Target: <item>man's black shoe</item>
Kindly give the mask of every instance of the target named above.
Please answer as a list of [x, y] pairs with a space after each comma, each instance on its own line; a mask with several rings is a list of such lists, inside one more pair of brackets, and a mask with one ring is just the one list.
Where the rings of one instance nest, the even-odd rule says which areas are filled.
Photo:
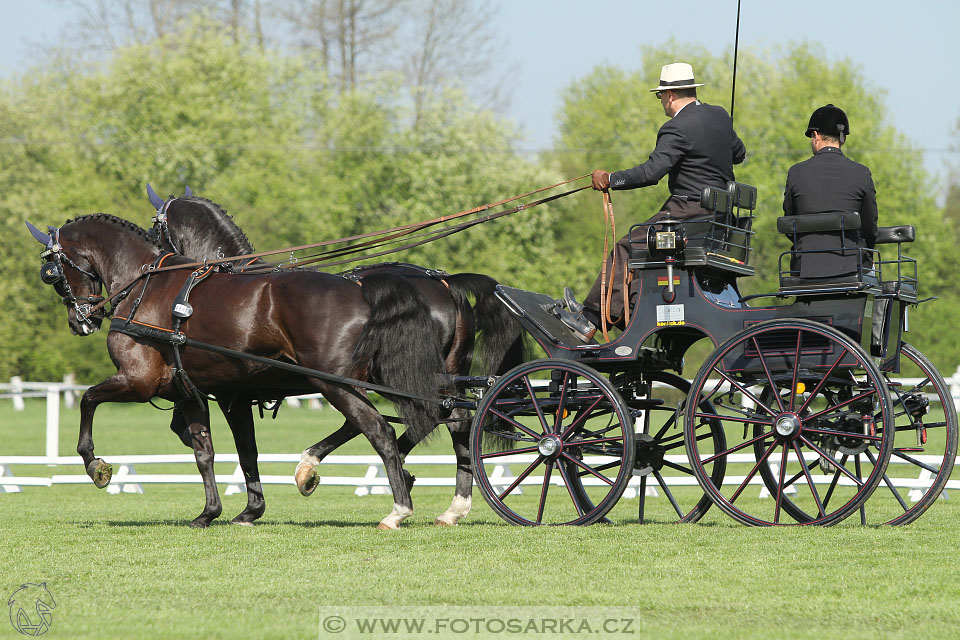
[[563, 296], [564, 301], [567, 307], [572, 313], [577, 314], [582, 312], [584, 305], [577, 301], [572, 291], [569, 287], [564, 287]]
[[557, 309], [557, 314], [565, 326], [566, 326], [579, 338], [585, 342], [590, 342], [593, 338], [597, 328], [581, 314], [577, 313], [572, 313], [563, 309]]

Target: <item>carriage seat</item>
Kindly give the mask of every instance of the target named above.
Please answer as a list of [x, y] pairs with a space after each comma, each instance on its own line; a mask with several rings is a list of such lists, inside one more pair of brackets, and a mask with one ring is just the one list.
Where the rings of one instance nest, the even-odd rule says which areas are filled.
[[[869, 289], [880, 290], [879, 269], [873, 265], [872, 250], [859, 247], [847, 239], [847, 233], [860, 229], [861, 221], [858, 212], [823, 212], [825, 213], [784, 216], [777, 219], [777, 230], [790, 238], [795, 248], [802, 247], [780, 254], [780, 294], [792, 295], [804, 293], [848, 292]], [[819, 273], [810, 269], [805, 270], [801, 261], [798, 269], [797, 259], [805, 256], [809, 265], [821, 266], [821, 257], [833, 256], [842, 252], [850, 261], [853, 267], [841, 274], [833, 275]], [[803, 247], [801, 241], [807, 238], [814, 238], [813, 248]], [[792, 263], [788, 269], [783, 268], [784, 257], [789, 257]]]
[[[754, 274], [754, 267], [749, 264], [751, 230], [753, 215], [757, 202], [757, 188], [750, 185], [730, 181], [726, 187], [705, 186], [701, 189], [699, 205], [711, 213], [678, 221], [677, 225], [683, 236], [683, 250], [679, 257], [682, 263], [688, 266], [704, 266], [713, 269], [732, 273], [736, 276], [750, 275]], [[642, 223], [631, 228], [631, 238], [636, 238], [631, 250], [630, 268], [663, 268], [662, 257], [648, 255], [647, 239], [650, 223]]]
[[886, 270], [887, 274], [896, 274], [896, 279], [884, 280], [881, 284], [883, 294], [889, 295], [908, 302], [916, 302], [918, 286], [916, 260], [904, 255], [902, 251], [902, 243], [912, 243], [915, 239], [916, 231], [914, 225], [897, 225], [899, 226], [879, 227], [877, 231], [876, 244], [897, 244], [898, 255], [896, 260], [881, 260], [880, 265], [887, 265]]

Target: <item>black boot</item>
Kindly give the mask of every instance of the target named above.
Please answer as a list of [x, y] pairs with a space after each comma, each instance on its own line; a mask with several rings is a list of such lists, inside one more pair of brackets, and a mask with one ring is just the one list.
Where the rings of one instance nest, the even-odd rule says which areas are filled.
[[557, 314], [565, 326], [566, 326], [579, 338], [585, 342], [590, 342], [596, 332], [596, 327], [580, 313], [572, 313], [564, 309], [557, 308]]
[[576, 300], [572, 291], [569, 287], [564, 287], [563, 295], [563, 299], [568, 309], [574, 314], [582, 312], [584, 305], [580, 303]]

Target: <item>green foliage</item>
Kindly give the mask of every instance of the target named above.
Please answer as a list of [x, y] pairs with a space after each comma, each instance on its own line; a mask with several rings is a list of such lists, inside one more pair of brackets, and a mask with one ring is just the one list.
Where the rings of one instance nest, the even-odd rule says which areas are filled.
[[[258, 249], [276, 249], [382, 229], [466, 210], [598, 169], [619, 170], [644, 161], [666, 116], [650, 91], [664, 62], [689, 59], [706, 85], [699, 92], [704, 101], [729, 106], [729, 57], [673, 41], [644, 48], [641, 68], [598, 67], [566, 88], [558, 115], [559, 134], [554, 150], [537, 159], [524, 156], [514, 146], [520, 134], [510, 125], [450, 90], [416, 107], [397, 77], [384, 76], [361, 83], [364, 88], [342, 93], [331, 87], [310, 55], [268, 51], [232, 29], [198, 19], [172, 35], [118, 49], [99, 67], [50, 62], [0, 85], [0, 164], [3, 294], [12, 321], [0, 325], [0, 380], [12, 375], [55, 380], [71, 369], [87, 382], [112, 374], [101, 335], [82, 339], [68, 335], [57, 299], [37, 278], [39, 247], [21, 225], [24, 218], [42, 227], [85, 213], [107, 211], [146, 226], [152, 213], [143, 192], [149, 181], [161, 195], [182, 193], [185, 184], [228, 209]], [[741, 282], [746, 293], [774, 290], [777, 257], [788, 243], [774, 231], [787, 167], [810, 155], [803, 129], [812, 109], [830, 101], [847, 109], [854, 129], [844, 151], [873, 170], [883, 224], [917, 224], [918, 242], [908, 252], [921, 258], [924, 294], [942, 297], [914, 313], [910, 339], [946, 367], [960, 361], [960, 347], [947, 340], [946, 324], [958, 305], [952, 274], [956, 221], [936, 207], [917, 151], [888, 123], [882, 93], [867, 85], [859, 69], [847, 60], [831, 61], [815, 45], [799, 44], [768, 51], [741, 50], [735, 120], [748, 149], [748, 161], [736, 169], [739, 180], [759, 186], [760, 201], [754, 228], [758, 276]], [[384, 257], [443, 269], [487, 273], [508, 284], [558, 294], [565, 284], [585, 293], [599, 269], [605, 231], [600, 194], [590, 191], [498, 220], [400, 254]], [[654, 188], [613, 194], [618, 236], [653, 213], [668, 195], [665, 181]]]

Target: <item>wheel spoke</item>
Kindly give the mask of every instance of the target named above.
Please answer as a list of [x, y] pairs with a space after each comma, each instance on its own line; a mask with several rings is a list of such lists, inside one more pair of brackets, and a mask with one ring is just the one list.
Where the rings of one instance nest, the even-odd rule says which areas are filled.
[[779, 518], [782, 504], [782, 500], [784, 489], [784, 481], [787, 463], [787, 456], [788, 450], [786, 445], [783, 445], [783, 450], [779, 472], [779, 480], [777, 490], [775, 510], [774, 521], [775, 524], [779, 523]]
[[533, 453], [538, 452], [538, 448], [536, 446], [532, 447], [528, 447], [520, 449], [515, 449], [506, 451], [485, 453], [480, 456], [483, 460], [499, 457], [501, 457], [526, 453]]
[[815, 427], [805, 428], [804, 429], [804, 433], [814, 433], [822, 435], [835, 436], [853, 439], [855, 438], [869, 441], [878, 442], [882, 441], [883, 437], [882, 435], [870, 435], [846, 431], [839, 431], [830, 429]]
[[656, 470], [652, 470], [659, 484], [676, 512], [680, 518], [686, 517], [669, 488], [662, 475]]
[[749, 398], [759, 407], [772, 416], [776, 415], [778, 413], [771, 409], [745, 387], [724, 372], [718, 369], [713, 369], [721, 377], [737, 388], [742, 394]]
[[591, 405], [577, 415], [577, 416], [565, 430], [560, 435], [561, 440], [565, 440], [572, 432], [580, 427], [586, 420], [603, 398], [602, 396], [596, 397]]
[[802, 472], [805, 477], [819, 512], [820, 517], [824, 517], [826, 514], [818, 492], [814, 483], [808, 467], [804, 461], [802, 452], [797, 443], [793, 441], [793, 448], [800, 462]]
[[840, 474], [840, 467], [844, 465], [849, 456], [850, 455], [844, 454], [838, 464], [833, 460], [836, 471], [826, 494], [823, 501], [824, 508], [826, 509], [832, 496], [834, 491], [838, 485]]
[[[876, 394], [876, 390], [874, 388], [859, 395], [841, 402], [831, 407], [829, 407], [816, 413], [806, 416], [805, 419], [808, 420], [814, 419], [835, 410]], [[808, 403], [805, 403], [801, 410], [805, 408]]]
[[564, 415], [566, 402], [567, 401], [568, 385], [571, 380], [568, 372], [564, 372], [564, 378], [561, 387], [561, 391], [555, 416], [553, 431], [555, 433], [560, 433], [560, 429]]
[[773, 451], [777, 445], [777, 441], [775, 439], [747, 475], [741, 484], [731, 497], [729, 501], [732, 504], [738, 498], [741, 493], [748, 485], [750, 481], [756, 474], [762, 464], [763, 464]]
[[543, 456], [538, 456], [538, 458], [531, 463], [514, 481], [511, 485], [501, 493], [498, 497], [501, 501], [527, 477], [533, 470], [538, 465], [544, 460]]
[[571, 486], [571, 480], [567, 471], [564, 465], [558, 464], [557, 466], [560, 472], [567, 490], [567, 492], [573, 503], [578, 515], [582, 517], [584, 512], [579, 502], [573, 494]]
[[[829, 454], [818, 447], [801, 434], [800, 439], [809, 447], [820, 455], [826, 458], [832, 458]], [[858, 486], [862, 487], [864, 483], [858, 478], [854, 476], [841, 465], [834, 461], [833, 463], [839, 471], [855, 482]]]
[[542, 520], [549, 484], [553, 466], [553, 462], [548, 460], [545, 465], [544, 476], [541, 492], [536, 521], [538, 524], [542, 524]]
[[[901, 506], [904, 512], [909, 511], [909, 507], [904, 500], [899, 492], [893, 484], [888, 475], [884, 472], [883, 480]], [[871, 451], [866, 450], [865, 453], [872, 464], [876, 465], [876, 460]]]
[[536, 441], [540, 441], [541, 435], [532, 431], [522, 424], [515, 420], [511, 417], [491, 407], [490, 412], [491, 413], [504, 420], [518, 429], [522, 431], [531, 437]]
[[769, 431], [737, 445], [719, 453], [717, 453], [710, 457], [700, 461], [701, 466], [709, 463], [717, 459], [728, 455], [751, 445], [766, 438], [771, 436], [773, 432]]
[[902, 451], [895, 448], [892, 454], [893, 455], [912, 464], [936, 475], [940, 473], [941, 469], [927, 464], [911, 456], [907, 455]]
[[783, 403], [777, 386], [770, 372], [765, 358], [756, 336], [751, 336], [751, 339], [759, 355], [759, 358], [771, 388], [777, 401], [780, 412], [784, 411]]
[[818, 394], [820, 390], [838, 366], [844, 357], [849, 351], [844, 347], [837, 359], [821, 377], [814, 389], [810, 392], [810, 396], [804, 402], [796, 413], [801, 414], [805, 411], [808, 406]]
[[614, 482], [581, 461], [574, 458], [565, 453], [561, 453], [562, 457], [568, 460], [611, 486], [615, 483]]
[[695, 475], [692, 468], [683, 466], [666, 460], [662, 461], [664, 466], [689, 475]]
[[529, 376], [523, 376], [523, 380], [528, 392], [530, 400], [535, 409], [543, 430], [544, 434], [549, 433], [550, 431], [543, 413], [542, 408], [530, 381]]

